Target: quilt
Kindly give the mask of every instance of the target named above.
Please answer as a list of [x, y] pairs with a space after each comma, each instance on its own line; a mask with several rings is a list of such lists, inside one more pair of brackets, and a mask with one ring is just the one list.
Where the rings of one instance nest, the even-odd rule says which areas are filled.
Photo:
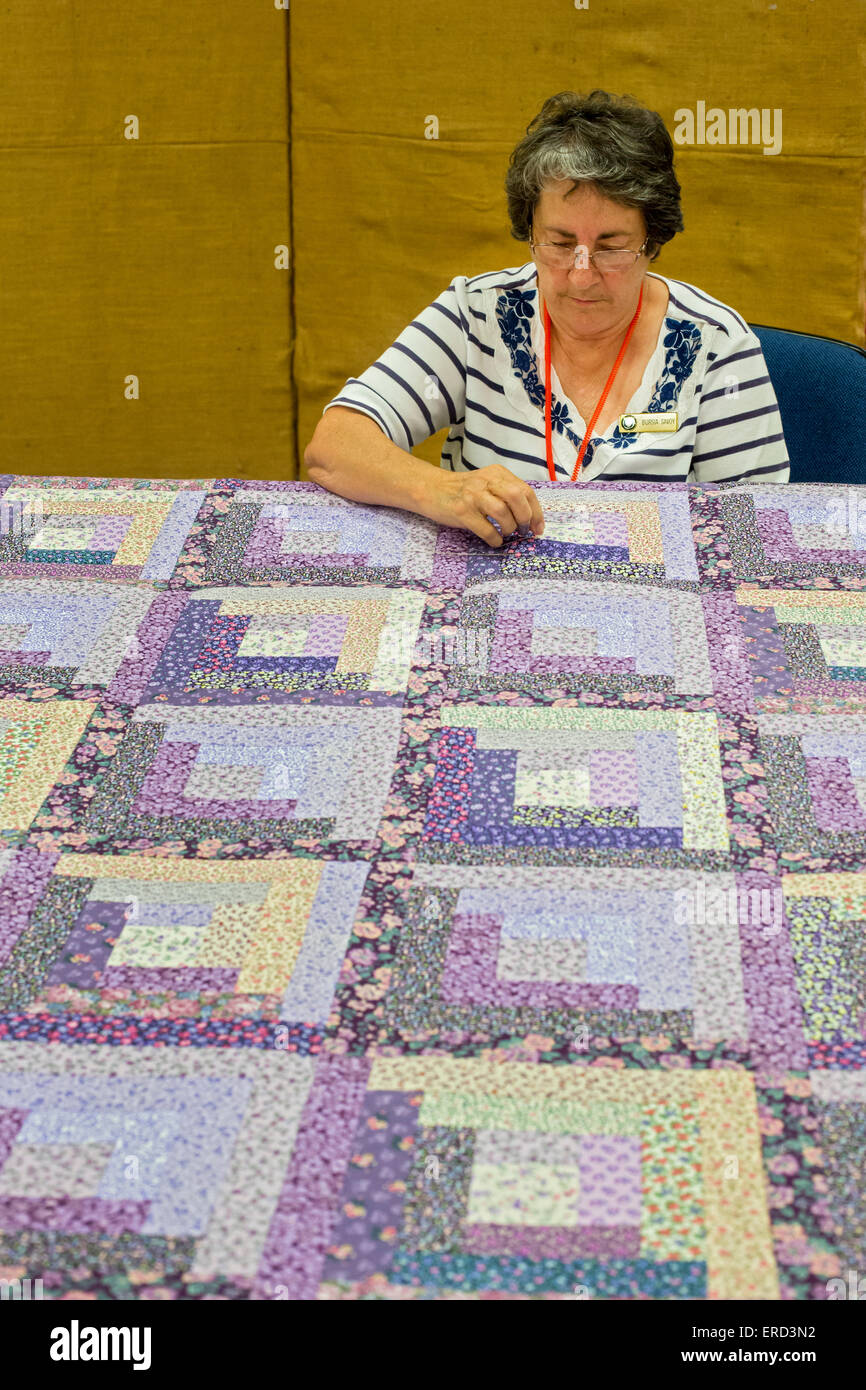
[[49, 1299], [420, 1300], [806, 1300], [853, 1296], [866, 1252], [866, 488], [545, 483], [536, 488], [547, 525], [542, 538], [515, 534], [499, 548], [399, 509], [357, 505], [308, 482], [4, 476], [0, 481], [0, 1278]]

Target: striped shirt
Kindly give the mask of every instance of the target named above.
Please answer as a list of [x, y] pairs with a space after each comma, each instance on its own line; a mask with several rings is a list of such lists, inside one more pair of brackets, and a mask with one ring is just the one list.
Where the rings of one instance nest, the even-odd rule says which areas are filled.
[[[547, 479], [544, 412], [544, 340], [535, 263], [472, 277], [456, 276], [360, 377], [350, 379], [324, 409], [340, 404], [370, 416], [395, 444], [408, 450], [448, 426], [440, 464], [452, 470], [470, 470], [498, 463], [531, 483]], [[778, 406], [758, 337], [734, 310], [689, 283], [658, 276], [669, 289], [669, 302], [654, 351], [625, 413], [677, 412], [677, 429], [666, 433], [621, 433], [618, 416], [602, 435], [593, 435], [584, 457], [581, 479], [723, 482], [759, 477], [762, 482], [788, 482], [789, 463]], [[551, 366], [553, 455], [558, 480], [571, 478], [586, 424]]]

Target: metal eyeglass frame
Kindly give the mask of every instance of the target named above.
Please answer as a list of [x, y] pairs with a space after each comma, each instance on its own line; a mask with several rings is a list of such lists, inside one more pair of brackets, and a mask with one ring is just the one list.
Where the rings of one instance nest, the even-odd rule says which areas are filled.
[[[648, 236], [637, 252], [630, 248], [602, 248], [602, 251], [609, 250], [627, 250], [634, 258], [633, 265], [645, 251], [651, 240]], [[611, 268], [606, 269], [602, 266], [596, 265], [595, 258], [600, 252], [587, 253], [588, 260], [599, 273], [611, 273]], [[533, 251], [538, 247], [547, 246], [556, 246], [562, 250], [562, 243], [546, 242], [536, 242], [530, 234], [529, 244]], [[574, 247], [574, 261], [576, 266], [577, 258], [580, 242]], [[630, 267], [622, 266], [623, 270]], [[562, 265], [562, 269], [567, 268]]]

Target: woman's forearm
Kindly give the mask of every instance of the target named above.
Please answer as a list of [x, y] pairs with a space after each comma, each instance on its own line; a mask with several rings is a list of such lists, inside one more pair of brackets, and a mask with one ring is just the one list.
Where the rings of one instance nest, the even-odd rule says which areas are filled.
[[304, 459], [311, 481], [348, 499], [362, 503], [386, 505], [406, 509], [426, 516], [435, 511], [434, 492], [443, 493], [448, 486], [442, 469], [416, 457], [393, 443], [370, 417], [349, 408], [334, 406], [322, 416], [304, 453]]
[[432, 465], [395, 445], [371, 418], [358, 411], [334, 405], [320, 420], [303, 456], [311, 481], [351, 501], [401, 508], [425, 517], [437, 524], [468, 529], [496, 548], [520, 526], [531, 527], [537, 536], [544, 532], [544, 519], [533, 487], [497, 463], [469, 471], [454, 471]]

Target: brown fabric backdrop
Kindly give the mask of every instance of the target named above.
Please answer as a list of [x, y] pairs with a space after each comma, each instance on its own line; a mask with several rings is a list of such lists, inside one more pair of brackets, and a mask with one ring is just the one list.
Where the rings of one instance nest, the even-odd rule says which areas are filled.
[[[0, 249], [3, 288], [0, 433], [3, 471], [45, 474], [149, 476], [291, 476], [296, 463], [291, 376], [290, 271], [274, 269], [276, 245], [289, 245], [287, 15], [266, 4], [235, 0], [118, 4], [113, 0], [79, 0], [40, 5], [31, 0], [8, 0], [0, 9], [0, 58], [4, 139], [0, 151]], [[123, 138], [128, 114], [140, 120], [140, 139]], [[140, 399], [125, 399], [125, 379], [138, 377]]]

